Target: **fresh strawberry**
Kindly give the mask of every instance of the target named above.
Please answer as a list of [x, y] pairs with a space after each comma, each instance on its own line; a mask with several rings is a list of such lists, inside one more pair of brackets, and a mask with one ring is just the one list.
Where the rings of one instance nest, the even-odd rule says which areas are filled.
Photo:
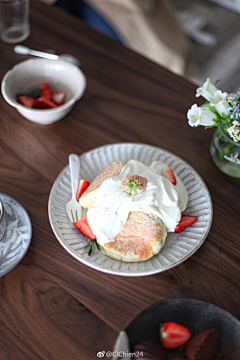
[[85, 248], [89, 247], [88, 254], [90, 256], [93, 250], [95, 244], [98, 250], [100, 251], [100, 248], [96, 240], [96, 236], [93, 233], [88, 223], [87, 218], [87, 217], [84, 218], [74, 223], [74, 226], [81, 232], [90, 239]]
[[48, 109], [55, 108], [58, 106], [55, 103], [46, 97], [44, 96], [40, 96], [34, 103], [34, 107], [42, 109]]
[[44, 83], [43, 85], [42, 83], [41, 89], [42, 87], [41, 95], [39, 96], [43, 96], [51, 100], [52, 98], [52, 93], [48, 83]]
[[42, 89], [40, 88], [36, 88], [32, 90], [27, 92], [21, 93], [19, 93], [15, 96], [19, 97], [17, 96], [24, 96], [36, 99], [40, 96]]
[[163, 170], [162, 171], [161, 175], [166, 178], [174, 185], [176, 185], [176, 179], [172, 169], [169, 167]]
[[121, 184], [121, 188], [123, 192], [128, 194], [131, 196], [142, 193], [145, 189], [147, 184], [147, 179], [141, 176], [137, 175], [130, 175], [123, 180]]
[[160, 335], [162, 344], [164, 348], [169, 349], [174, 349], [184, 345], [189, 341], [192, 335], [191, 331], [187, 328], [182, 325], [178, 324], [174, 322], [167, 322], [162, 325], [160, 331]]
[[79, 183], [77, 191], [77, 197], [76, 195], [77, 200], [77, 202], [83, 193], [88, 187], [90, 183], [86, 180], [83, 179], [79, 181]]
[[29, 108], [33, 108], [35, 100], [33, 99], [35, 98], [25, 96], [21, 96], [21, 95], [17, 97], [18, 102], [25, 106]]
[[49, 108], [44, 102], [40, 101], [39, 102], [39, 98], [35, 100], [34, 105], [33, 107], [39, 109], [49, 109]]
[[62, 91], [58, 91], [60, 92], [53, 93], [52, 98], [53, 101], [58, 105], [62, 104], [61, 105], [65, 102], [66, 95], [66, 92]]
[[196, 216], [184, 215], [183, 214], [178, 224], [175, 229], [175, 232], [179, 233], [186, 229], [188, 227], [194, 224], [198, 219]]
[[93, 233], [88, 223], [87, 218], [86, 216], [85, 218], [81, 219], [74, 223], [74, 225], [82, 234], [86, 236], [91, 240], [96, 240], [96, 236]]

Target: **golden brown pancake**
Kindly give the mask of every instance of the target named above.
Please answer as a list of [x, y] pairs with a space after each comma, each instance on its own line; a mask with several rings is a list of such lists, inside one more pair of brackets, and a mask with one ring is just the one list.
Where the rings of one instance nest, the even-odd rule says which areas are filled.
[[135, 262], [146, 261], [159, 252], [163, 246], [164, 246], [167, 234], [166, 228], [163, 222], [155, 215], [137, 211], [134, 211], [129, 213], [127, 221], [123, 229], [116, 237], [114, 241], [104, 244], [101, 248], [101, 252], [106, 255], [115, 259], [126, 262]]
[[107, 166], [91, 183], [89, 186], [82, 195], [79, 200], [81, 206], [85, 208], [91, 208], [96, 198], [98, 190], [100, 186], [103, 182], [104, 181], [111, 177], [119, 175], [122, 169], [125, 164], [123, 161], [114, 161]]

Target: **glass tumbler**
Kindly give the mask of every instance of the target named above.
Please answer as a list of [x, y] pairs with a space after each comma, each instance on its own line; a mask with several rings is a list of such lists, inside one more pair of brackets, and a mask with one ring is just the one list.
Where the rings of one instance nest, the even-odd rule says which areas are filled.
[[29, 0], [0, 0], [0, 16], [1, 34], [1, 38], [4, 42], [9, 43], [17, 43], [21, 42], [27, 38], [30, 34], [29, 15]]

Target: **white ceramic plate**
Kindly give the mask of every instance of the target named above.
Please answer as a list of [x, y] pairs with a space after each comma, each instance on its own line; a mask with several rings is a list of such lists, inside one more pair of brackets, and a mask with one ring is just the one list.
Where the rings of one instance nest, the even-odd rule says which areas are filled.
[[115, 160], [122, 160], [126, 162], [131, 159], [136, 159], [149, 166], [154, 161], [164, 162], [170, 166], [183, 182], [188, 192], [189, 198], [188, 206], [184, 213], [190, 215], [194, 215], [198, 217], [198, 221], [193, 225], [181, 233], [169, 233], [164, 247], [161, 252], [148, 261], [140, 263], [126, 263], [112, 259], [95, 250], [94, 254], [88, 257], [88, 249], [83, 249], [89, 240], [77, 230], [68, 218], [65, 210], [66, 204], [71, 199], [71, 186], [69, 166], [65, 167], [58, 176], [52, 188], [49, 199], [48, 209], [50, 222], [54, 233], [62, 246], [75, 258], [86, 265], [100, 271], [116, 275], [129, 276], [144, 276], [158, 273], [169, 269], [183, 262], [196, 252], [203, 243], [210, 229], [212, 220], [212, 204], [210, 195], [206, 186], [202, 179], [193, 168], [180, 158], [171, 153], [157, 147], [143, 144], [126, 143], [107, 145], [90, 151], [80, 156], [81, 165], [80, 176], [85, 179], [91, 182], [108, 164]]

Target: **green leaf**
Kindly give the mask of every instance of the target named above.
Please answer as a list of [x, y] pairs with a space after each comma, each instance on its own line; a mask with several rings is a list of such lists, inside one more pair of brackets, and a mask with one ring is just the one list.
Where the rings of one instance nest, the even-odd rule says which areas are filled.
[[229, 154], [229, 153], [235, 145], [231, 143], [228, 143], [224, 148], [223, 146], [222, 150], [225, 155]]
[[215, 123], [214, 125], [210, 125], [205, 127], [205, 129], [207, 129], [212, 128], [217, 126]]
[[27, 93], [19, 93], [16, 95], [17, 97], [20, 96], [24, 96], [33, 98], [37, 99], [40, 95], [42, 91], [42, 89], [40, 88], [36, 88], [38, 89], [35, 89], [31, 91], [30, 91]]
[[93, 250], [93, 241], [89, 240], [91, 241], [90, 247], [88, 253], [89, 257], [90, 256]]
[[223, 160], [224, 159], [224, 155], [219, 151], [218, 152], [218, 156], [220, 160]]
[[88, 247], [89, 245], [90, 247], [90, 243], [91, 239], [86, 245], [84, 248], [84, 249]]
[[89, 257], [92, 253], [94, 249], [94, 245], [95, 243], [97, 248], [100, 252], [100, 248], [99, 245], [96, 240], [89, 240], [89, 241], [85, 247], [84, 248], [84, 249], [88, 247], [89, 247], [88, 255]]

